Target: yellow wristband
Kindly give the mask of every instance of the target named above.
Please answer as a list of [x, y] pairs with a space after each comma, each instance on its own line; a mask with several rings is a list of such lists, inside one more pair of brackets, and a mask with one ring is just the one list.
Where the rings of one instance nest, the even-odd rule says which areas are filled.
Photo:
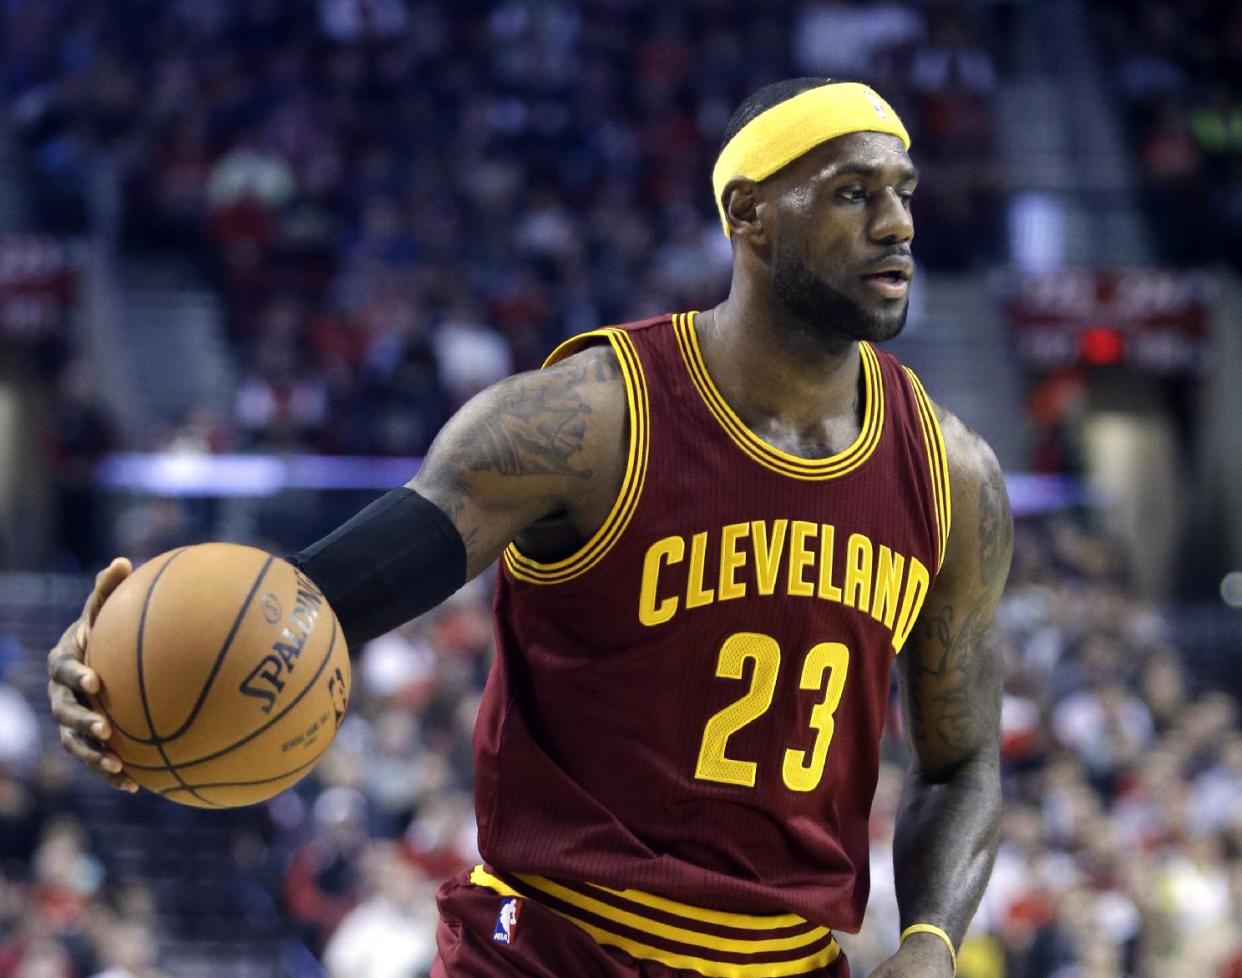
[[945, 943], [949, 952], [954, 973], [956, 975], [957, 960], [955, 947], [950, 937], [944, 930], [937, 926], [925, 923], [919, 923], [908, 926], [900, 935], [899, 943], [903, 944], [908, 937], [917, 933], [928, 933], [940, 937]]

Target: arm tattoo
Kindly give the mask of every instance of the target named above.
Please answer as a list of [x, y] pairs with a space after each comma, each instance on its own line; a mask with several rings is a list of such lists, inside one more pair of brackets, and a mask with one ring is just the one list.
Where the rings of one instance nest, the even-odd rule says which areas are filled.
[[960, 626], [955, 630], [955, 607], [947, 602], [934, 615], [918, 623], [919, 655], [911, 658], [908, 669], [909, 704], [914, 721], [913, 736], [935, 735], [937, 752], [958, 756], [968, 754], [997, 725], [999, 704], [993, 697], [975, 695], [1000, 680], [990, 634], [991, 600], [985, 600], [968, 609]]
[[996, 586], [998, 581], [1002, 582], [1007, 572], [1013, 544], [1013, 524], [1008, 512], [1003, 477], [998, 467], [988, 472], [981, 487], [979, 531], [980, 541], [980, 572], [981, 582], [985, 587]]
[[620, 378], [622, 374], [619, 361], [612, 355], [596, 357], [594, 375], [596, 381], [604, 383]]
[[467, 551], [468, 575], [473, 576], [488, 566], [517, 534], [532, 523], [564, 509], [568, 501], [590, 491], [599, 478], [611, 478], [591, 462], [599, 453], [599, 439], [616, 424], [607, 405], [617, 392], [604, 392], [602, 385], [618, 384], [622, 371], [610, 348], [603, 347], [574, 355], [547, 371], [513, 377], [482, 393], [455, 416], [437, 438], [411, 485], [441, 508], [461, 533]]
[[913, 721], [913, 736], [921, 736], [934, 755], [951, 761], [971, 755], [999, 729], [1001, 665], [993, 643], [992, 620], [1008, 572], [1013, 540], [1013, 528], [1000, 467], [991, 464], [983, 474], [978, 496], [979, 585], [966, 588], [968, 595], [955, 595], [931, 604], [916, 626], [916, 653], [908, 664], [908, 701]]
[[591, 413], [591, 407], [578, 391], [572, 388], [551, 391], [546, 385], [510, 385], [497, 391], [494, 421], [478, 433], [479, 439], [469, 444], [463, 461], [472, 471], [491, 471], [508, 476], [543, 475], [567, 475], [588, 480], [592, 475], [591, 469], [575, 467], [574, 456], [582, 451], [586, 432], [586, 416]]
[[992, 638], [992, 619], [1003, 589], [1012, 548], [1012, 524], [1002, 475], [989, 450], [964, 432], [956, 446], [962, 503], [961, 520], [955, 523], [948, 556], [901, 662], [902, 689], [914, 762], [909, 769], [894, 844], [894, 860], [903, 925], [924, 920], [940, 925], [958, 943], [986, 886], [998, 842], [1001, 799], [999, 771], [999, 738], [1003, 667]]

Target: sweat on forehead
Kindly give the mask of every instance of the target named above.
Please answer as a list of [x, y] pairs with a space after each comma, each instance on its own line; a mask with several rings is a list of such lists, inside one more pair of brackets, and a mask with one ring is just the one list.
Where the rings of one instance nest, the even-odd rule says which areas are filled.
[[824, 142], [848, 133], [874, 131], [897, 136], [908, 151], [910, 144], [908, 133], [894, 110], [871, 88], [858, 82], [833, 82], [804, 91], [767, 109], [749, 122], [724, 146], [715, 165], [712, 178], [716, 202], [725, 235], [731, 236], [723, 201], [723, 192], [729, 181], [739, 177], [758, 181], [763, 180]]

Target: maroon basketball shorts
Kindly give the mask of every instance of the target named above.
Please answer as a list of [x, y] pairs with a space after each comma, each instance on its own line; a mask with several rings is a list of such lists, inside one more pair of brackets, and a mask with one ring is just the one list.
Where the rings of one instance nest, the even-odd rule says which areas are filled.
[[[499, 893], [472, 883], [468, 872], [445, 883], [437, 893], [440, 921], [437, 932], [438, 954], [431, 971], [431, 978], [686, 978], [703, 972], [670, 966], [655, 960], [640, 960], [623, 951], [600, 944], [582, 928], [533, 899]], [[707, 970], [713, 978], [767, 978], [762, 965], [718, 966]], [[843, 952], [830, 965], [797, 974], [796, 978], [849, 978], [849, 967]]]

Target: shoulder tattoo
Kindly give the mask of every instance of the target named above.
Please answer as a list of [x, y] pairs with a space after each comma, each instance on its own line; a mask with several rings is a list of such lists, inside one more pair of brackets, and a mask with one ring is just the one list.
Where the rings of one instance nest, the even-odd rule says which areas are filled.
[[586, 434], [587, 417], [593, 409], [575, 387], [535, 383], [521, 385], [513, 384], [496, 392], [494, 419], [478, 432], [479, 439], [468, 447], [464, 462], [473, 472], [491, 471], [505, 476], [555, 475], [589, 479], [593, 473], [591, 469], [576, 464], [575, 457], [582, 452]]
[[1006, 500], [1007, 496], [1002, 474], [999, 467], [992, 466], [988, 469], [980, 489], [980, 507], [979, 530], [981, 584], [985, 586], [995, 586], [1002, 581], [1007, 573], [1013, 542], [1013, 526]]

